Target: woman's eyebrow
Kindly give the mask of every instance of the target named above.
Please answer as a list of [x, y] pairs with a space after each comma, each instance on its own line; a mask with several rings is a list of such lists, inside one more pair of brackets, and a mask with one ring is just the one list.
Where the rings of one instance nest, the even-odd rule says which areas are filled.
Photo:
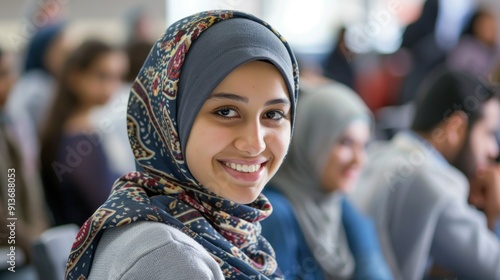
[[279, 104], [290, 105], [290, 101], [287, 99], [281, 98], [276, 99], [270, 100], [265, 103], [265, 106], [274, 105]]
[[[220, 92], [222, 93], [214, 93], [210, 95], [208, 99], [229, 99], [240, 102], [247, 103], [249, 102], [249, 98], [230, 93], [224, 93]], [[265, 103], [265, 106], [280, 104], [290, 105], [290, 101], [287, 99], [283, 98], [280, 98], [276, 99], [270, 100]]]
[[249, 102], [248, 98], [234, 94], [228, 93], [214, 93], [210, 95], [208, 99], [229, 99], [240, 102], [247, 103]]

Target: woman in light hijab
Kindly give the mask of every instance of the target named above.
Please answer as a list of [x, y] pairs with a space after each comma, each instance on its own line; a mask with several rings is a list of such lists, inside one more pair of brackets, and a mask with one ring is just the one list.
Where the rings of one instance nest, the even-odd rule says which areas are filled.
[[272, 215], [262, 223], [264, 237], [270, 242], [276, 252], [278, 264], [287, 279], [393, 279], [380, 251], [373, 223], [356, 211], [344, 195], [354, 184], [365, 160], [365, 146], [370, 136], [372, 119], [369, 110], [357, 94], [347, 87], [339, 83], [332, 83], [309, 89], [302, 97], [298, 106], [295, 130], [289, 153], [283, 164], [264, 192], [273, 205], [274, 210]]
[[234, 11], [209, 11], [190, 16], [171, 25], [155, 44], [132, 87], [128, 105], [127, 124], [130, 143], [135, 155], [138, 171], [129, 173], [117, 180], [109, 198], [82, 227], [73, 246], [67, 265], [66, 279], [282, 279], [272, 248], [260, 234], [261, 228], [259, 221], [271, 214], [272, 206], [260, 192], [280, 166], [287, 151], [293, 126], [298, 87], [298, 70], [293, 53], [284, 39], [267, 24], [251, 15]]

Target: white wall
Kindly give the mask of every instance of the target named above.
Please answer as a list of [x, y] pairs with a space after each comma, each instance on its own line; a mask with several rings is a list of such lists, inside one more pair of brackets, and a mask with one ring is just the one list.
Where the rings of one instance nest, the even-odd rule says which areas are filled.
[[182, 18], [193, 14], [199, 12], [207, 10], [215, 10], [220, 9], [237, 10], [253, 14], [260, 17], [261, 5], [262, 0], [187, 0], [183, 1], [175, 0], [165, 0], [166, 4], [167, 23], [168, 25]]
[[[101, 37], [112, 42], [119, 42], [124, 40], [126, 33], [124, 21], [126, 14], [135, 8], [142, 7], [152, 14], [159, 21], [155, 26], [155, 32], [160, 34], [166, 28], [165, 4], [165, 0], [149, 0], [143, 1], [133, 0], [0, 0], [0, 47], [19, 53], [30, 38], [34, 29], [41, 26], [45, 25], [48, 19], [52, 18], [56, 13], [60, 13], [63, 17], [71, 20], [69, 36], [74, 36], [75, 41], [81, 40], [85, 36], [91, 34], [95, 37]], [[52, 1], [48, 10], [42, 11], [34, 15], [35, 9], [47, 1]]]

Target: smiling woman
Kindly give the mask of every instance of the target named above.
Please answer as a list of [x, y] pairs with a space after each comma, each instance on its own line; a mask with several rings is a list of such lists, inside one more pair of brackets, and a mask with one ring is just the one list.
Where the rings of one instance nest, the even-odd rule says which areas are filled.
[[340, 83], [333, 83], [310, 88], [305, 92], [297, 109], [295, 133], [286, 160], [264, 191], [264, 195], [270, 200], [274, 208], [272, 215], [262, 222], [262, 234], [272, 245], [276, 253], [276, 259], [286, 279], [383, 279], [388, 280], [393, 279], [379, 247], [373, 222], [355, 209], [346, 196], [349, 189], [353, 187], [365, 162], [365, 146], [369, 140], [372, 121], [371, 113], [358, 94]]
[[217, 87], [202, 107], [193, 125], [192, 131], [188, 140], [186, 157], [189, 168], [194, 177], [198, 179], [200, 183], [214, 192], [236, 202], [245, 204], [254, 201], [260, 193], [266, 183], [279, 167], [287, 150], [290, 139], [290, 103], [285, 82], [280, 73], [274, 65], [260, 61], [254, 61], [241, 66], [229, 74]]
[[294, 56], [286, 41], [268, 25], [251, 15], [230, 11], [212, 11], [194, 15], [181, 20], [171, 26], [155, 45], [132, 87], [128, 107], [127, 125], [130, 141], [139, 169], [118, 179], [109, 198], [83, 226], [73, 247], [67, 266], [67, 279], [282, 279], [271, 245], [260, 235], [260, 221], [272, 212], [270, 202], [259, 193], [281, 165], [290, 141], [297, 96], [298, 71]]

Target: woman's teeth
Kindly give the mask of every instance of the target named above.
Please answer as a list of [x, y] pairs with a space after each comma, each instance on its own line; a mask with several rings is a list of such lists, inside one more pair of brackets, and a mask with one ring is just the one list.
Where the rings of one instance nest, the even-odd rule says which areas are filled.
[[250, 165], [231, 163], [225, 162], [225, 165], [237, 171], [247, 173], [251, 173], [255, 172], [259, 170], [261, 166], [261, 164]]

